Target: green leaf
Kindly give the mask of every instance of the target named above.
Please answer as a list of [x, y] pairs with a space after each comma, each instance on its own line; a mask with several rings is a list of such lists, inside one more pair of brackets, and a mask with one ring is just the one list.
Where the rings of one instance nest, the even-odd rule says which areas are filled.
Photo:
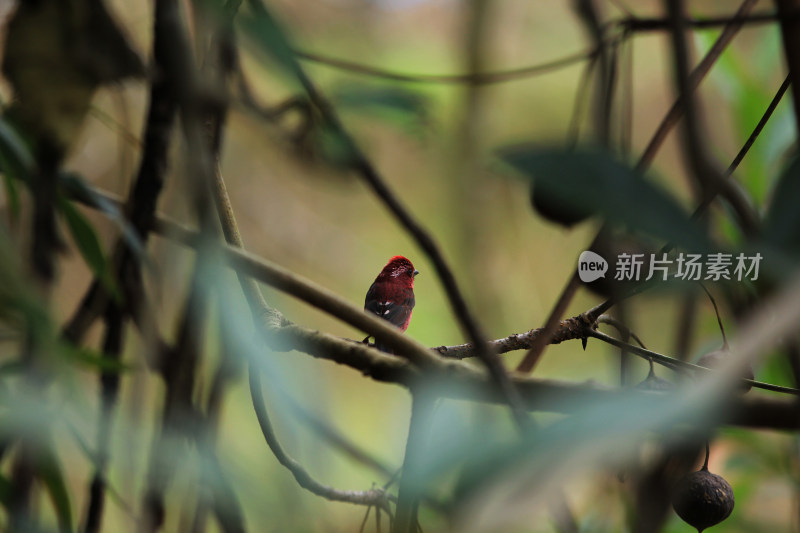
[[61, 343], [60, 347], [65, 355], [76, 362], [80, 364], [106, 372], [121, 373], [129, 371], [131, 367], [114, 358], [108, 356], [102, 353], [85, 347], [73, 345], [69, 343]]
[[127, 246], [139, 259], [141, 263], [147, 264], [148, 260], [142, 243], [136, 230], [117, 205], [86, 184], [84, 180], [77, 174], [65, 172], [60, 174], [60, 185], [64, 191], [68, 192], [71, 197], [97, 209], [106, 215], [118, 228]]
[[9, 503], [13, 488], [11, 483], [9, 479], [4, 475], [0, 473], [0, 504], [7, 507]]
[[622, 224], [635, 231], [644, 233], [687, 248], [692, 251], [701, 251], [710, 249], [709, 240], [699, 227], [693, 223], [675, 199], [605, 152], [598, 150], [568, 151], [561, 149], [550, 149], [529, 145], [523, 145], [504, 148], [498, 151], [499, 158], [534, 181], [535, 192], [540, 191], [564, 206], [568, 206], [578, 212], [594, 213], [613, 223]]
[[13, 220], [17, 220], [20, 212], [20, 203], [18, 189], [14, 180], [18, 179], [28, 183], [32, 182], [30, 176], [34, 166], [34, 160], [27, 144], [22, 137], [5, 118], [0, 118], [0, 169], [3, 173], [5, 187]]
[[332, 99], [336, 104], [338, 108], [365, 112], [378, 113], [391, 117], [425, 123], [428, 119], [428, 104], [426, 98], [421, 94], [403, 87], [350, 85], [346, 85], [337, 89], [333, 94]]
[[0, 118], [0, 155], [2, 155], [4, 170], [11, 173], [15, 177], [29, 183], [31, 182], [30, 177], [33, 171], [35, 165], [34, 160], [28, 145], [21, 135], [6, 118]]
[[58, 460], [51, 450], [44, 451], [39, 459], [38, 469], [40, 477], [46, 487], [54, 506], [59, 525], [60, 532], [72, 532], [72, 515], [68, 489], [64, 480]]
[[250, 2], [254, 12], [252, 15], [244, 14], [237, 19], [245, 35], [249, 37], [258, 47], [265, 51], [282, 66], [299, 79], [303, 79], [305, 76], [291, 46], [287, 35], [278, 21], [266, 9], [261, 2]]
[[764, 238], [771, 244], [786, 251], [795, 252], [800, 251], [800, 211], [797, 207], [798, 198], [800, 198], [800, 157], [796, 157], [789, 165], [781, 175], [772, 193], [772, 199], [766, 214], [763, 232]]
[[63, 197], [59, 197], [58, 205], [73, 238], [84, 260], [106, 289], [118, 299], [120, 294], [116, 283], [112, 277], [109, 263], [103, 251], [98, 237], [94, 229], [85, 217], [75, 208], [73, 204]]

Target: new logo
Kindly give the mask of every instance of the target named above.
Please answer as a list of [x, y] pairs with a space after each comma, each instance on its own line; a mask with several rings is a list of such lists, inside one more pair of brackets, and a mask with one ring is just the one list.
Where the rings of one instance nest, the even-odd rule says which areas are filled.
[[578, 273], [580, 280], [586, 283], [592, 282], [600, 278], [604, 278], [608, 268], [608, 263], [603, 257], [591, 251], [585, 251], [580, 254], [578, 262]]

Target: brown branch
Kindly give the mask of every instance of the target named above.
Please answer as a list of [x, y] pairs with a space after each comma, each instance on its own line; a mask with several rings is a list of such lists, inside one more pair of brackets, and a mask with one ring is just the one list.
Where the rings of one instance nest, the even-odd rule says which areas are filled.
[[[355, 341], [350, 341], [297, 325], [275, 329], [267, 338], [273, 351], [287, 351], [293, 350], [350, 367], [379, 382], [399, 384], [407, 388], [415, 386], [420, 377], [420, 371], [406, 361], [377, 351]], [[610, 389], [592, 384], [568, 382], [530, 377], [513, 376], [514, 381], [528, 410], [561, 413], [575, 413], [587, 404], [609, 401], [626, 396], [633, 401], [642, 394], [655, 394], [651, 392], [631, 390]], [[439, 368], [425, 370], [425, 378], [437, 382], [437, 390], [442, 396], [478, 402], [502, 403], [503, 399], [494, 383], [489, 380], [484, 372], [460, 361], [444, 360]], [[781, 430], [792, 430], [800, 428], [800, 407], [793, 401], [752, 397], [731, 399], [730, 414], [724, 422], [731, 425]], [[670, 358], [654, 352], [646, 352], [646, 357]], [[671, 395], [664, 392], [664, 402], [670, 402]], [[709, 370], [691, 365], [701, 372]], [[632, 352], [640, 349], [635, 346], [629, 346]], [[617, 341], [609, 336], [611, 345]]]
[[[684, 100], [688, 93], [679, 96], [662, 121], [644, 151], [636, 167], [638, 171], [643, 172], [649, 167], [669, 132], [675, 125], [684, 112]], [[741, 25], [737, 22], [729, 22], [717, 40], [688, 78], [693, 92], [737, 32]], [[577, 273], [573, 272], [560, 294], [544, 325], [545, 338], [554, 331], [579, 285]], [[517, 371], [524, 372], [530, 372], [538, 361], [547, 343], [546, 339], [542, 340], [532, 347], [517, 367]], [[749, 12], [756, 0], [745, 0], [738, 10], [736, 15], [742, 15]], [[712, 196], [707, 196], [694, 213], [696, 214], [703, 211], [711, 202]], [[604, 301], [601, 313], [611, 308], [615, 303], [614, 298]], [[605, 228], [601, 228], [595, 236], [589, 248], [594, 247]]]
[[[741, 28], [743, 24], [738, 20], [731, 20], [726, 26], [706, 54], [690, 74], [688, 84], [691, 93], [681, 93], [675, 101], [659, 125], [641, 156], [637, 165], [637, 170], [643, 171], [649, 167], [668, 134], [678, 122], [685, 112], [685, 100], [688, 95], [696, 90], [701, 82]], [[740, 18], [748, 14], [756, 4], [758, 0], [745, 0], [740, 6], [734, 18]]]
[[551, 61], [520, 68], [494, 72], [477, 72], [461, 74], [405, 74], [383, 69], [307, 51], [296, 50], [295, 54], [298, 58], [352, 73], [392, 81], [427, 84], [453, 84], [486, 85], [500, 83], [527, 78], [565, 68], [596, 56], [596, 50], [592, 50], [574, 53]]
[[[528, 78], [571, 66], [597, 56], [597, 48], [572, 54], [553, 60], [534, 65], [501, 71], [491, 72], [455, 74], [415, 74], [401, 73], [323, 54], [302, 50], [295, 50], [294, 54], [300, 59], [354, 74], [392, 81], [427, 84], [456, 84], [485, 85], [501, 83]], [[800, 12], [793, 10], [788, 16], [780, 17], [775, 13], [759, 13], [750, 15], [738, 13], [732, 16], [693, 18], [684, 19], [687, 26], [696, 29], [703, 29], [734, 25], [739, 26], [756, 24], [773, 23], [779, 20], [796, 20]], [[646, 18], [629, 16], [625, 18], [610, 22], [610, 26], [633, 32], [665, 31], [669, 29], [669, 20], [664, 18]]]
[[[282, 317], [278, 312], [273, 310], [275, 320], [267, 320], [261, 324], [269, 334], [265, 337], [274, 351], [285, 351], [298, 350], [313, 356], [349, 366], [378, 381], [397, 383], [410, 387], [419, 376], [418, 370], [406, 360], [384, 354], [360, 342], [341, 338], [294, 324]], [[463, 376], [466, 371], [470, 379], [486, 379], [480, 372], [455, 360], [475, 356], [473, 344], [454, 345], [432, 348], [447, 359], [430, 356], [430, 351], [425, 350], [428, 367], [433, 371], [440, 371], [445, 375]], [[590, 326], [599, 316], [610, 308], [609, 302], [604, 302], [582, 314], [563, 322], [564, 326], [559, 328], [558, 342], [592, 336], [611, 344], [620, 342], [610, 337], [606, 338]], [[154, 230], [189, 246], [197, 246], [199, 234], [166, 219], [157, 217]], [[543, 333], [540, 328], [493, 341], [493, 347], [503, 353], [528, 347]], [[267, 282], [276, 267], [268, 262], [248, 255], [247, 259], [239, 259], [246, 253], [227, 245], [222, 251], [235, 267], [238, 260], [247, 261], [252, 274], [258, 274], [258, 268], [267, 269], [260, 277]], [[702, 371], [706, 369], [653, 352], [645, 351], [635, 346], [628, 346], [631, 352], [639, 351], [641, 357], [659, 359], [669, 365]], [[407, 336], [391, 330], [386, 332], [387, 337], [397, 335], [401, 339], [409, 340]], [[775, 388], [781, 392], [795, 394], [795, 389]], [[753, 382], [756, 387], [776, 387], [766, 383]], [[303, 284], [307, 282], [298, 277], [292, 283]], [[302, 290], [313, 291], [315, 286], [310, 284]], [[515, 377], [516, 384], [526, 383]], [[420, 346], [414, 341], [414, 349]]]
[[[551, 335], [545, 335], [546, 328], [536, 328], [523, 333], [513, 334], [503, 338], [490, 341], [489, 344], [496, 353], [501, 354], [517, 350], [529, 349], [546, 337], [549, 344], [558, 344], [565, 341], [581, 339], [587, 336], [587, 330], [594, 327], [590, 316], [583, 314], [561, 321]], [[452, 346], [441, 346], [432, 348], [446, 358], [461, 359], [475, 357], [474, 344], [468, 343]]]
[[[732, 16], [706, 17], [683, 17], [683, 24], [692, 29], [706, 29], [735, 24], [740, 26], [745, 24], [749, 25], [773, 23], [781, 19], [779, 15], [773, 12], [749, 14], [737, 13]], [[632, 31], [638, 32], [661, 31], [670, 30], [670, 21], [666, 18], [629, 17], [618, 22], [618, 24]], [[789, 18], [796, 19], [800, 16], [800, 11], [795, 9], [789, 14]]]
[[[315, 106], [326, 123], [344, 142], [349, 149], [351, 169], [359, 174], [402, 226], [413, 238], [431, 260], [443, 286], [452, 310], [470, 341], [476, 346], [478, 357], [487, 368], [492, 378], [496, 380], [506, 398], [518, 425], [525, 424], [519, 396], [513, 386], [499, 357], [490, 350], [485, 337], [476, 318], [470, 310], [458, 287], [454, 276], [432, 235], [418, 222], [391, 191], [383, 178], [344, 128], [335, 111], [299, 66], [292, 71], [297, 78], [311, 102]], [[251, 0], [251, 4], [258, 16], [272, 18], [261, 0]]]
[[[706, 145], [703, 123], [694, 98], [694, 86], [688, 71], [688, 52], [682, 15], [685, 8], [681, 0], [667, 0], [667, 9], [673, 22], [672, 41], [674, 60], [674, 72], [678, 94], [683, 96], [685, 117], [683, 124], [682, 150], [694, 179], [700, 186], [703, 199], [719, 194], [726, 199], [736, 214], [740, 225], [746, 234], [751, 235], [755, 233], [760, 225], [759, 218], [748, 198], [734, 181], [728, 180], [716, 166], [709, 155]], [[742, 7], [755, 4], [756, 0], [745, 0]]]
[[336, 489], [320, 483], [307, 472], [300, 463], [286, 453], [275, 434], [266, 409], [261, 387], [259, 369], [251, 363], [249, 371], [250, 388], [252, 401], [263, 436], [270, 449], [280, 464], [288, 469], [301, 487], [317, 495], [329, 500], [369, 506], [375, 506], [391, 514], [390, 497], [383, 489], [372, 489], [364, 491], [351, 491]]

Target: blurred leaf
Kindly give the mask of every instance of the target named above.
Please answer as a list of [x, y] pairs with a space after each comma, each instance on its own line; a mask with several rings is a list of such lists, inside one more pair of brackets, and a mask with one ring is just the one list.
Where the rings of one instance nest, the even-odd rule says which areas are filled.
[[20, 211], [20, 202], [18, 189], [15, 180], [20, 180], [30, 184], [30, 174], [33, 168], [33, 159], [25, 142], [8, 121], [0, 117], [0, 170], [3, 174], [6, 193], [9, 203], [12, 219], [17, 221]]
[[15, 221], [19, 220], [20, 204], [19, 193], [15, 181], [15, 174], [11, 171], [4, 155], [0, 151], [0, 170], [2, 170], [4, 184], [10, 208], [11, 218]]
[[5, 117], [0, 118], [0, 154], [2, 157], [3, 170], [10, 173], [17, 178], [30, 183], [30, 176], [33, 171], [35, 162], [27, 143], [16, 129]]
[[59, 200], [58, 204], [75, 242], [80, 252], [87, 264], [108, 291], [118, 299], [120, 294], [116, 283], [111, 274], [110, 265], [103, 251], [98, 237], [94, 229], [85, 217], [75, 208], [73, 204], [62, 196]]
[[530, 145], [505, 147], [497, 152], [499, 157], [520, 172], [533, 180], [536, 189], [559, 202], [579, 212], [595, 213], [612, 223], [623, 224], [635, 231], [642, 232], [685, 247], [693, 251], [702, 251], [710, 248], [707, 237], [688, 217], [676, 200], [606, 153], [598, 150], [568, 151], [560, 149], [548, 149]]
[[260, 1], [250, 2], [254, 12], [252, 15], [244, 14], [236, 18], [246, 35], [257, 45], [271, 56], [292, 74], [300, 79], [305, 77], [289, 42], [289, 38], [278, 21], [268, 12]]
[[142, 243], [136, 230], [117, 205], [100, 194], [91, 187], [77, 174], [65, 172], [60, 175], [60, 183], [63, 189], [69, 192], [72, 197], [101, 211], [118, 227], [124, 240], [128, 247], [139, 259], [142, 264], [147, 264], [148, 260]]
[[339, 108], [365, 112], [380, 113], [386, 116], [425, 123], [428, 119], [428, 103], [426, 97], [419, 93], [403, 87], [395, 86], [380, 87], [357, 85], [352, 84], [341, 87], [334, 92], [332, 98]]
[[327, 124], [323, 124], [314, 130], [314, 140], [319, 156], [325, 161], [335, 167], [349, 169], [356, 160], [356, 153], [353, 145], [349, 138], [342, 133], [338, 128], [334, 128]]
[[20, 375], [24, 373], [28, 370], [28, 366], [20, 360], [13, 360], [0, 364], [0, 376], [15, 375]]
[[61, 533], [72, 531], [72, 519], [71, 508], [68, 489], [65, 482], [61, 471], [61, 467], [52, 451], [48, 450], [43, 453], [39, 460], [39, 475], [45, 486], [53, 502]]
[[6, 507], [8, 506], [9, 500], [12, 493], [12, 485], [9, 479], [4, 475], [0, 473], [0, 504]]
[[772, 193], [772, 199], [767, 211], [763, 231], [764, 238], [770, 243], [783, 249], [795, 252], [800, 251], [800, 212], [797, 208], [797, 201], [800, 196], [800, 158], [796, 157], [784, 171], [781, 175]]
[[106, 372], [122, 373], [131, 370], [130, 366], [96, 351], [82, 346], [75, 346], [69, 343], [61, 343], [60, 347], [66, 356], [80, 364]]

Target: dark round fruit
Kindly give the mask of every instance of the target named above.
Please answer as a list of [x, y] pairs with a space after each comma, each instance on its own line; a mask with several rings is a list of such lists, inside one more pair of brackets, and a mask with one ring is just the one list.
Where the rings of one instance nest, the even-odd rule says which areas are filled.
[[564, 200], [557, 195], [540, 186], [534, 181], [531, 191], [531, 204], [533, 208], [539, 215], [548, 220], [566, 227], [570, 227], [585, 220], [592, 215], [590, 211], [576, 206], [572, 203]]
[[723, 478], [704, 469], [684, 476], [675, 486], [672, 497], [672, 505], [677, 514], [687, 523], [696, 528], [700, 532], [725, 520], [731, 513], [735, 505], [734, 495], [731, 485]]
[[[702, 356], [697, 360], [696, 365], [711, 369], [718, 368], [723, 365], [730, 356], [729, 351], [722, 347], [721, 349], [710, 352]], [[739, 377], [747, 379], [754, 380], [754, 372], [752, 366], [748, 363], [742, 367]], [[748, 383], [742, 383], [740, 388], [743, 392], [747, 392], [753, 387]]]

